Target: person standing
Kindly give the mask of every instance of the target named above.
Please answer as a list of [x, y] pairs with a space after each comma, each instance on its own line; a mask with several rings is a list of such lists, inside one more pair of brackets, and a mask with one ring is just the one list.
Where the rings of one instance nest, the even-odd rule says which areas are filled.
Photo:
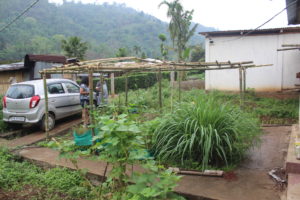
[[107, 104], [108, 102], [108, 91], [107, 86], [105, 81], [101, 81], [101, 79], [97, 82], [96, 86], [97, 96], [97, 105], [100, 106], [103, 104]]
[[89, 82], [88, 77], [82, 77], [81, 83], [80, 86], [80, 103], [82, 107], [82, 119], [85, 127], [86, 126], [89, 124], [89, 115], [87, 106], [89, 105]]

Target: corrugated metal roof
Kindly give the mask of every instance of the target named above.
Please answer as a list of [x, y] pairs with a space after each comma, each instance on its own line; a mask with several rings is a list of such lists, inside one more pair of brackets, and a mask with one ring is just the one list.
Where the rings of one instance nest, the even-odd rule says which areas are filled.
[[24, 69], [24, 63], [22, 62], [17, 62], [19, 63], [4, 64], [0, 65], [0, 71], [10, 71]]
[[208, 36], [216, 36], [214, 37], [223, 36], [229, 36], [246, 35], [244, 34], [253, 35], [258, 35], [275, 34], [294, 33], [300, 33], [300, 27], [283, 27], [281, 28], [262, 29], [252, 30], [254, 29], [242, 30], [229, 30], [221, 31], [203, 32], [199, 32], [199, 34], [201, 34], [207, 37]]
[[67, 60], [65, 56], [55, 55], [31, 55], [27, 54], [25, 57], [25, 59], [29, 59], [29, 61], [36, 61], [34, 62], [39, 61], [43, 62], [60, 63], [64, 64], [68, 61]]

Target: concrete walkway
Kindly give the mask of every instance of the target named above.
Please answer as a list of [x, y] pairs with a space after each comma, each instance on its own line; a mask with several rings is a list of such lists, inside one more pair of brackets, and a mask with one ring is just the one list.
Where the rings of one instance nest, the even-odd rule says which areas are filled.
[[[42, 141], [46, 139], [46, 135], [45, 132], [41, 131], [36, 131], [36, 132], [29, 134], [25, 136], [21, 137], [11, 140], [7, 140], [5, 143], [7, 147], [13, 149], [19, 147], [31, 145], [38, 142]], [[82, 120], [81, 119], [78, 119], [70, 121], [70, 120], [65, 123], [61, 123], [58, 125], [52, 130], [49, 133], [50, 136], [54, 136], [66, 133], [66, 131], [70, 130], [72, 127], [80, 124]]]
[[[199, 199], [203, 197], [208, 199], [231, 200], [251, 200], [255, 199], [264, 200], [280, 200], [284, 194], [276, 187], [276, 183], [268, 176], [267, 171], [276, 167], [283, 167], [288, 144], [288, 140], [291, 128], [292, 127], [269, 127], [264, 129], [265, 134], [262, 137], [262, 144], [249, 152], [248, 159], [236, 170], [232, 174], [233, 178], [223, 178], [196, 176], [183, 176], [179, 183], [179, 185], [176, 189], [176, 192], [183, 194], [191, 199]], [[27, 148], [19, 150], [19, 155], [32, 162], [48, 167], [60, 166], [75, 169], [75, 167], [68, 159], [59, 159], [59, 152], [46, 148], [37, 147], [35, 148]], [[78, 159], [78, 167], [82, 169], [87, 169], [89, 175], [97, 176], [100, 181], [103, 175], [106, 163], [98, 161], [93, 161], [81, 158], [82, 159]], [[140, 170], [137, 166], [133, 170]]]
[[287, 196], [287, 200], [300, 200], [300, 160], [296, 160], [295, 145], [295, 141], [298, 134], [300, 137], [300, 133], [299, 126], [297, 125], [293, 125], [289, 145], [286, 163], [286, 172], [288, 175], [288, 181]]

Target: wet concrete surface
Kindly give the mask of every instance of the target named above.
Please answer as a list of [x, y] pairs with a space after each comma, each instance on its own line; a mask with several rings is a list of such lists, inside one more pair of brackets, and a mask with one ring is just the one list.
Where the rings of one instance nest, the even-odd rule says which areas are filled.
[[291, 127], [287, 126], [281, 127], [269, 127], [263, 128], [264, 133], [261, 137], [261, 141], [260, 145], [253, 148], [248, 152], [247, 157], [240, 167], [232, 172], [236, 176], [232, 179], [218, 178], [212, 177], [190, 176], [184, 176], [180, 182], [179, 186], [176, 189], [176, 191], [185, 191], [192, 195], [204, 197], [211, 199], [226, 200], [280, 200], [285, 199], [285, 190], [272, 180], [267, 173], [270, 170], [277, 167], [284, 167], [284, 163], [288, 146], [288, 142], [291, 130]]
[[270, 170], [276, 167], [284, 167], [284, 163], [286, 158], [288, 148], [290, 133], [291, 135], [291, 126], [283, 126], [279, 127], [264, 127], [263, 130], [264, 132], [261, 138], [261, 144], [255, 147], [250, 149], [245, 160], [241, 165], [241, 168], [253, 169], [266, 170]]
[[[45, 132], [40, 130], [35, 127], [28, 127], [30, 128], [34, 128], [29, 131], [31, 133], [22, 137], [16, 138], [12, 140], [7, 141], [7, 143], [6, 143], [8, 147], [13, 149], [14, 148], [24, 146], [31, 145], [46, 139], [46, 134]], [[73, 117], [66, 118], [58, 121], [58, 122], [53, 130], [49, 131], [49, 136], [53, 136], [65, 133], [75, 126], [79, 125], [80, 124], [82, 120], [76, 116], [71, 116]]]
[[[230, 200], [281, 200], [285, 199], [285, 190], [282, 191], [280, 187], [269, 177], [268, 172], [270, 170], [277, 167], [284, 167], [284, 163], [288, 146], [288, 142], [291, 130], [291, 127], [285, 126], [280, 127], [267, 127], [263, 128], [264, 133], [261, 137], [261, 141], [260, 145], [255, 147], [248, 152], [246, 160], [235, 170], [231, 174], [231, 178], [208, 177], [200, 176], [183, 176], [175, 190], [176, 192], [190, 196], [190, 199], [207, 199]], [[47, 163], [54, 166], [62, 166], [72, 168], [72, 167], [68, 161], [58, 160], [58, 152], [47, 148], [38, 148], [36, 149], [24, 149], [20, 151], [20, 155], [25, 158], [36, 162]], [[93, 162], [87, 162], [84, 158], [81, 162], [80, 168], [86, 168], [91, 174], [102, 175], [105, 167], [105, 163]]]

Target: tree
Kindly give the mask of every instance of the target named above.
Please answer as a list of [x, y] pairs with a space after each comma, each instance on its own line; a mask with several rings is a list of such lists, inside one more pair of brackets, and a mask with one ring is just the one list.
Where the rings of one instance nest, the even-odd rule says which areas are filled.
[[[175, 0], [171, 2], [165, 0], [159, 4], [159, 7], [163, 5], [167, 5], [168, 6], [167, 17], [170, 18], [170, 22], [168, 27], [170, 34], [171, 40], [172, 38], [173, 47], [176, 47], [174, 51], [177, 51], [177, 56], [178, 62], [181, 62], [185, 57], [185, 59], [189, 57], [189, 55], [188, 55], [190, 51], [187, 47], [187, 43], [191, 37], [192, 37], [195, 32], [198, 25], [199, 24], [196, 24], [190, 29], [193, 12], [193, 10], [189, 11], [185, 11], [179, 1], [180, 0]], [[180, 80], [186, 76], [182, 72], [178, 73], [178, 80]], [[174, 78], [174, 72], [172, 72], [170, 76], [171, 76], [171, 83], [173, 86]], [[179, 88], [180, 86], [180, 81], [179, 83]], [[180, 99], [180, 95], [179, 93], [179, 97]]]
[[180, 0], [175, 0], [172, 2], [164, 1], [159, 4], [159, 8], [162, 5], [167, 5], [168, 7], [167, 16], [171, 19], [168, 27], [174, 48], [176, 45], [177, 57], [179, 62], [182, 61], [183, 57], [183, 52], [185, 51], [187, 47], [187, 43], [191, 37], [192, 37], [195, 32], [198, 25], [199, 24], [196, 24], [190, 29], [193, 12], [193, 10], [189, 11], [185, 11], [179, 1]]
[[62, 49], [65, 51], [65, 55], [69, 57], [75, 57], [79, 59], [84, 59], [85, 54], [88, 48], [88, 43], [86, 42], [82, 42], [80, 37], [74, 36], [73, 37], [69, 37], [67, 40], [63, 39], [61, 45]]
[[190, 61], [193, 62], [204, 61], [205, 53], [205, 51], [201, 45], [197, 45], [192, 48], [192, 49]]
[[119, 48], [117, 53], [115, 54], [117, 58], [118, 57], [125, 57], [129, 54], [128, 53], [126, 48]]
[[159, 36], [158, 36], [161, 41], [160, 48], [161, 55], [163, 60], [166, 60], [168, 52], [168, 50], [164, 44], [164, 43], [166, 40], [166, 36], [163, 34], [159, 34]]
[[142, 52], [141, 57], [142, 59], [146, 59], [147, 56], [146, 56], [145, 52]]
[[138, 55], [141, 51], [141, 47], [136, 45], [134, 45], [133, 50], [134, 51], [136, 56], [138, 56]]

